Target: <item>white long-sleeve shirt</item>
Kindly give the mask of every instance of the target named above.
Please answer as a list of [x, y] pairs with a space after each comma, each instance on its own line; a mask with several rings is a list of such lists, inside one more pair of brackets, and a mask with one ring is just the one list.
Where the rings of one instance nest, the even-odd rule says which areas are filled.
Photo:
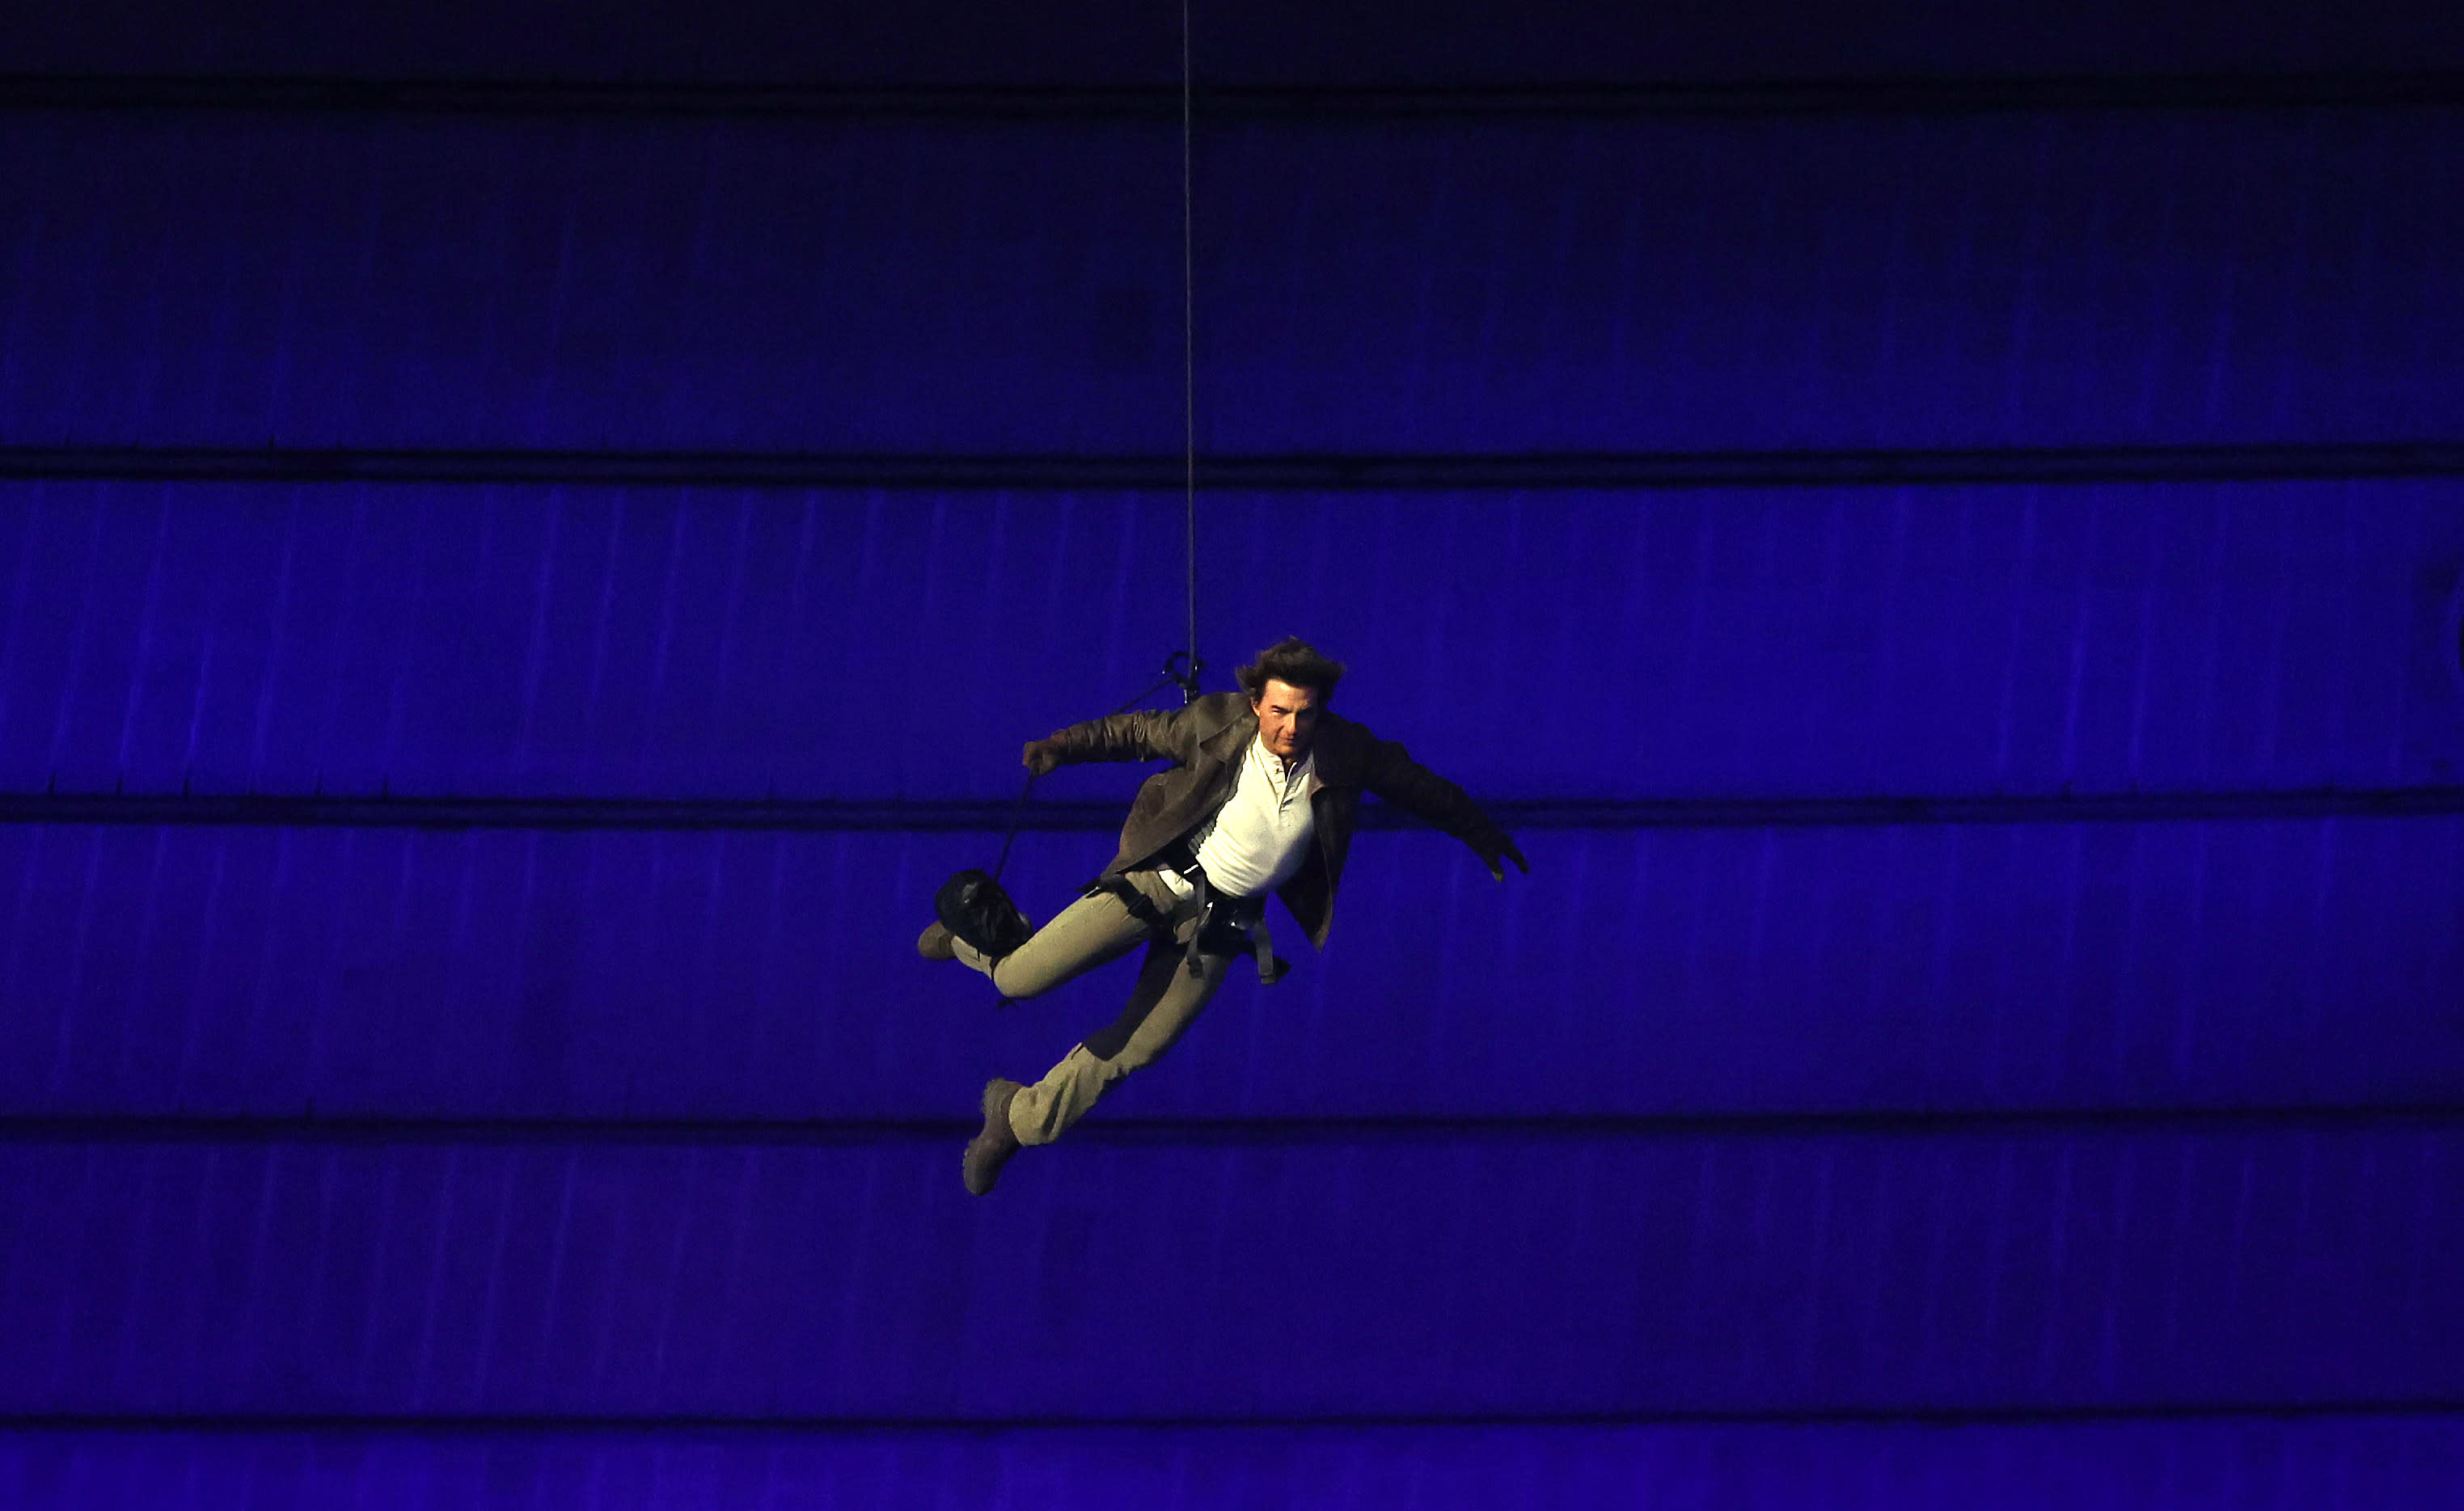
[[1294, 876], [1306, 861], [1314, 827], [1310, 797], [1318, 785], [1311, 756], [1287, 769], [1284, 759], [1267, 751], [1260, 739], [1246, 745], [1229, 799], [1198, 834], [1194, 847], [1211, 889], [1229, 896], [1251, 896], [1268, 893]]

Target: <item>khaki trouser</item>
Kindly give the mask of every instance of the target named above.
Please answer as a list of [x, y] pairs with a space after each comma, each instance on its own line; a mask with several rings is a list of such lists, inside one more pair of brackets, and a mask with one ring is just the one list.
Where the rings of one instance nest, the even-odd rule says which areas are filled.
[[1121, 1022], [1132, 1025], [1125, 1047], [1107, 1060], [1080, 1042], [1038, 1083], [1021, 1089], [1009, 1106], [1012, 1129], [1023, 1145], [1050, 1144], [1096, 1104], [1114, 1083], [1162, 1058], [1219, 990], [1231, 963], [1226, 955], [1200, 953], [1200, 972], [1192, 975], [1184, 965], [1184, 948], [1198, 921], [1198, 902], [1178, 898], [1150, 869], [1127, 873], [1125, 879], [1172, 922], [1167, 934], [1137, 919], [1118, 896], [1105, 891], [1079, 899], [997, 964], [960, 940], [952, 940], [957, 958], [989, 976], [1005, 997], [1034, 998], [1146, 943], [1148, 952]]

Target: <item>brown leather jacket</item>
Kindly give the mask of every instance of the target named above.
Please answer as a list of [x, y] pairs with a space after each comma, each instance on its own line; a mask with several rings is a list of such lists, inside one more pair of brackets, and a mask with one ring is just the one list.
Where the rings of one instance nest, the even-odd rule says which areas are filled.
[[[1108, 880], [1145, 863], [1207, 819], [1229, 799], [1241, 753], [1257, 735], [1257, 716], [1242, 692], [1221, 692], [1202, 697], [1179, 710], [1130, 712], [1080, 723], [1054, 733], [1062, 763], [1166, 759], [1176, 763], [1143, 782], [1125, 824], [1118, 855], [1102, 875]], [[1319, 786], [1311, 800], [1315, 843], [1301, 870], [1277, 892], [1317, 947], [1324, 947], [1363, 788], [1479, 849], [1483, 841], [1505, 841], [1503, 833], [1458, 786], [1413, 761], [1401, 744], [1377, 738], [1365, 727], [1329, 711], [1321, 715], [1310, 746]]]

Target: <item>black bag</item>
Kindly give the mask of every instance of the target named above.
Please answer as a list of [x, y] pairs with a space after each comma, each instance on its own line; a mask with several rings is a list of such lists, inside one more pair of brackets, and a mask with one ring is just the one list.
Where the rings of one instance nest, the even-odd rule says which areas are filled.
[[1014, 952], [1030, 938], [1033, 931], [1026, 919], [998, 881], [982, 869], [968, 869], [957, 873], [937, 890], [935, 900], [935, 914], [953, 935], [987, 956], [998, 959]]

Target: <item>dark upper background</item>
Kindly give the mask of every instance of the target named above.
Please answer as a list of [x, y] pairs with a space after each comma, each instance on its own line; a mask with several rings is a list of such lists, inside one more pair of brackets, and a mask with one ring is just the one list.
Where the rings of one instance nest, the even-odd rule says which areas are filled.
[[[1898, 77], [2029, 77], [2409, 72], [2464, 67], [2464, 24], [2449, 7], [2367, 0], [2324, 11], [2308, 4], [2094, 3], [2024, 6], [1768, 0], [1637, 7], [1601, 0], [1551, 0], [1510, 7], [1354, 3], [1335, 6], [1269, 1], [1196, 9], [1197, 75], [1203, 83], [1262, 86], [1408, 87]], [[341, 8], [300, 0], [173, 8], [145, 0], [91, 0], [16, 15], [0, 63], [12, 72], [120, 76], [425, 77], [897, 85], [1167, 86], [1179, 82], [1177, 8], [1097, 0], [984, 6], [932, 0], [895, 6], [613, 2], [608, 4], [451, 3]]]

